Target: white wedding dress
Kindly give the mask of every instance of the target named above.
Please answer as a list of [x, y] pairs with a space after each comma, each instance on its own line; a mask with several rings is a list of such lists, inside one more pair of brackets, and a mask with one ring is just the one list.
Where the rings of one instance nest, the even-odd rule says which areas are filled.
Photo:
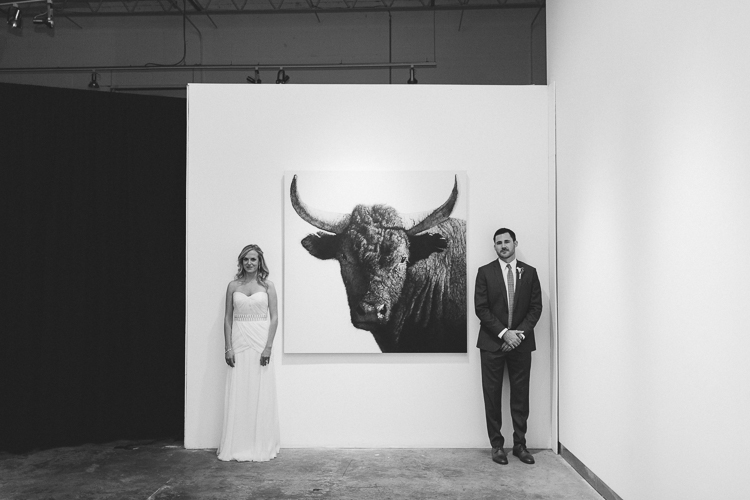
[[266, 366], [260, 366], [260, 357], [266, 345], [270, 323], [268, 313], [268, 295], [264, 292], [257, 292], [249, 296], [239, 292], [233, 292], [233, 306], [232, 345], [235, 356], [235, 367], [227, 367], [228, 372], [226, 382], [222, 438], [217, 452], [219, 460], [256, 461], [267, 461], [274, 458], [279, 450], [280, 437], [274, 368], [274, 364], [269, 362]]

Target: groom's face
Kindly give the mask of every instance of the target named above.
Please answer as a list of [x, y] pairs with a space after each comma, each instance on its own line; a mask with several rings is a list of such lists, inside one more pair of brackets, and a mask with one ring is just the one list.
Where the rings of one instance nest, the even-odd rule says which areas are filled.
[[515, 250], [518, 243], [512, 239], [509, 233], [503, 233], [495, 236], [495, 250], [498, 256], [505, 262], [509, 262], [513, 260], [515, 256]]

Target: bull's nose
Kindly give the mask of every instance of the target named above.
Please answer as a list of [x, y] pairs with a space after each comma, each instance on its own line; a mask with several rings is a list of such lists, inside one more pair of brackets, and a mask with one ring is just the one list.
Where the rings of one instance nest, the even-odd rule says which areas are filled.
[[384, 318], [387, 312], [387, 308], [385, 304], [381, 304], [376, 307], [377, 314], [379, 318]]
[[388, 310], [387, 306], [384, 304], [373, 304], [365, 302], [362, 302], [357, 305], [356, 311], [360, 316], [364, 317], [371, 316], [375, 316], [379, 319], [383, 319], [386, 315]]

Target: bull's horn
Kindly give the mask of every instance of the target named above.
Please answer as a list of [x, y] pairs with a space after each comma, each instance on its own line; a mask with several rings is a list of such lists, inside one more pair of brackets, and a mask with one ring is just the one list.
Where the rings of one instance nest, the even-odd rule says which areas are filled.
[[319, 229], [336, 234], [342, 233], [347, 226], [352, 215], [339, 213], [322, 211], [310, 207], [300, 200], [297, 188], [297, 176], [294, 174], [290, 189], [290, 196], [292, 205], [300, 217], [307, 222]]
[[450, 217], [458, 197], [457, 176], [454, 177], [454, 186], [450, 196], [445, 203], [430, 213], [426, 212], [420, 214], [406, 215], [402, 216], [404, 223], [404, 228], [408, 235], [414, 235], [431, 228], [445, 221]]

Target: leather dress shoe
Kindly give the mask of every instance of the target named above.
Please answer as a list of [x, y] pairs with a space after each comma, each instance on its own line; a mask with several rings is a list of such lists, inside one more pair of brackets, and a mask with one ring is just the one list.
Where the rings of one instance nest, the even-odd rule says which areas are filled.
[[492, 448], [492, 460], [497, 463], [504, 465], [508, 464], [508, 459], [506, 454], [503, 448]]
[[519, 458], [523, 462], [527, 464], [534, 464], [535, 460], [532, 454], [527, 450], [525, 446], [519, 447], [514, 447], [513, 451], [513, 455]]

